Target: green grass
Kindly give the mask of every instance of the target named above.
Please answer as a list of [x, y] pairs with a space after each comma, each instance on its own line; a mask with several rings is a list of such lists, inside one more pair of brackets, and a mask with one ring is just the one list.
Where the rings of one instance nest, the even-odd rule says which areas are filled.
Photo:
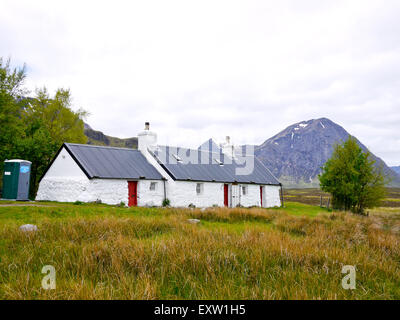
[[400, 202], [400, 199], [396, 198], [386, 198], [385, 201], [392, 202]]
[[285, 210], [288, 214], [305, 216], [314, 217], [318, 215], [319, 214], [328, 212], [330, 211], [325, 208], [321, 208], [317, 206], [314, 206], [296, 202], [286, 202], [285, 205]]
[[[0, 207], [0, 299], [400, 299], [400, 210], [387, 208], [371, 210], [371, 217], [361, 217], [346, 213], [333, 213], [321, 208], [300, 203], [288, 202], [284, 208], [275, 209], [213, 208], [207, 209], [123, 208], [98, 204], [60, 204], [49, 202], [41, 202], [42, 207]], [[349, 291], [341, 288], [341, 267], [348, 264], [357, 266], [357, 290]], [[57, 270], [57, 289], [48, 291], [41, 289], [42, 266], [52, 264]], [[18, 230], [19, 225], [29, 223], [36, 224], [40, 231], [27, 235]], [[191, 218], [200, 219], [200, 223], [194, 226], [186, 221]]]

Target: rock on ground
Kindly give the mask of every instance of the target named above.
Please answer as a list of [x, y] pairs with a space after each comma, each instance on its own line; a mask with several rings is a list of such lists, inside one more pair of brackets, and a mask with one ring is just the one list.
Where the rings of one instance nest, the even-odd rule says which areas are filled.
[[19, 227], [20, 230], [24, 232], [28, 232], [37, 231], [38, 229], [36, 225], [28, 224], [24, 225], [23, 225]]

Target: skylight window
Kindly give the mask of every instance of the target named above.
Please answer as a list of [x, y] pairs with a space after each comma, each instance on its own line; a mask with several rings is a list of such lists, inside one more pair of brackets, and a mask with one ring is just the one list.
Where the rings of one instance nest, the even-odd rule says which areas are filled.
[[172, 154], [173, 156], [177, 161], [178, 162], [182, 162], [182, 159], [177, 155], [176, 154]]

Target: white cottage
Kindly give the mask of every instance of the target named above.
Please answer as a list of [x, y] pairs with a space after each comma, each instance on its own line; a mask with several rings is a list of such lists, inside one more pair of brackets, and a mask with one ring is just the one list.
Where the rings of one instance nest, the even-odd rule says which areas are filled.
[[73, 202], [77, 201], [88, 202], [100, 201], [109, 204], [118, 204], [122, 202], [130, 206], [162, 206], [167, 198], [173, 207], [187, 207], [191, 205], [198, 207], [224, 206], [229, 207], [244, 206], [277, 207], [281, 206], [281, 184], [261, 162], [252, 155], [238, 155], [229, 140], [219, 147], [210, 140], [197, 150], [157, 145], [157, 135], [149, 129], [147, 122], [144, 131], [138, 134], [138, 150], [130, 149], [76, 144], [64, 143], [44, 174], [40, 182], [36, 200], [45, 200], [65, 202]]

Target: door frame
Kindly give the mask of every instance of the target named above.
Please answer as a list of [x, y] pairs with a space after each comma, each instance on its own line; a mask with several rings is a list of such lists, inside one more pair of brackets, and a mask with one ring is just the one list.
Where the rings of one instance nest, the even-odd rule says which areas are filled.
[[[239, 205], [240, 207], [240, 187], [238, 183], [233, 183], [231, 184], [230, 185], [230, 207], [234, 208], [235, 207]], [[235, 197], [235, 201], [234, 199]]]
[[225, 207], [229, 207], [229, 184], [224, 184], [224, 205]]
[[138, 181], [128, 181], [128, 206], [131, 207], [136, 207], [138, 204]]

